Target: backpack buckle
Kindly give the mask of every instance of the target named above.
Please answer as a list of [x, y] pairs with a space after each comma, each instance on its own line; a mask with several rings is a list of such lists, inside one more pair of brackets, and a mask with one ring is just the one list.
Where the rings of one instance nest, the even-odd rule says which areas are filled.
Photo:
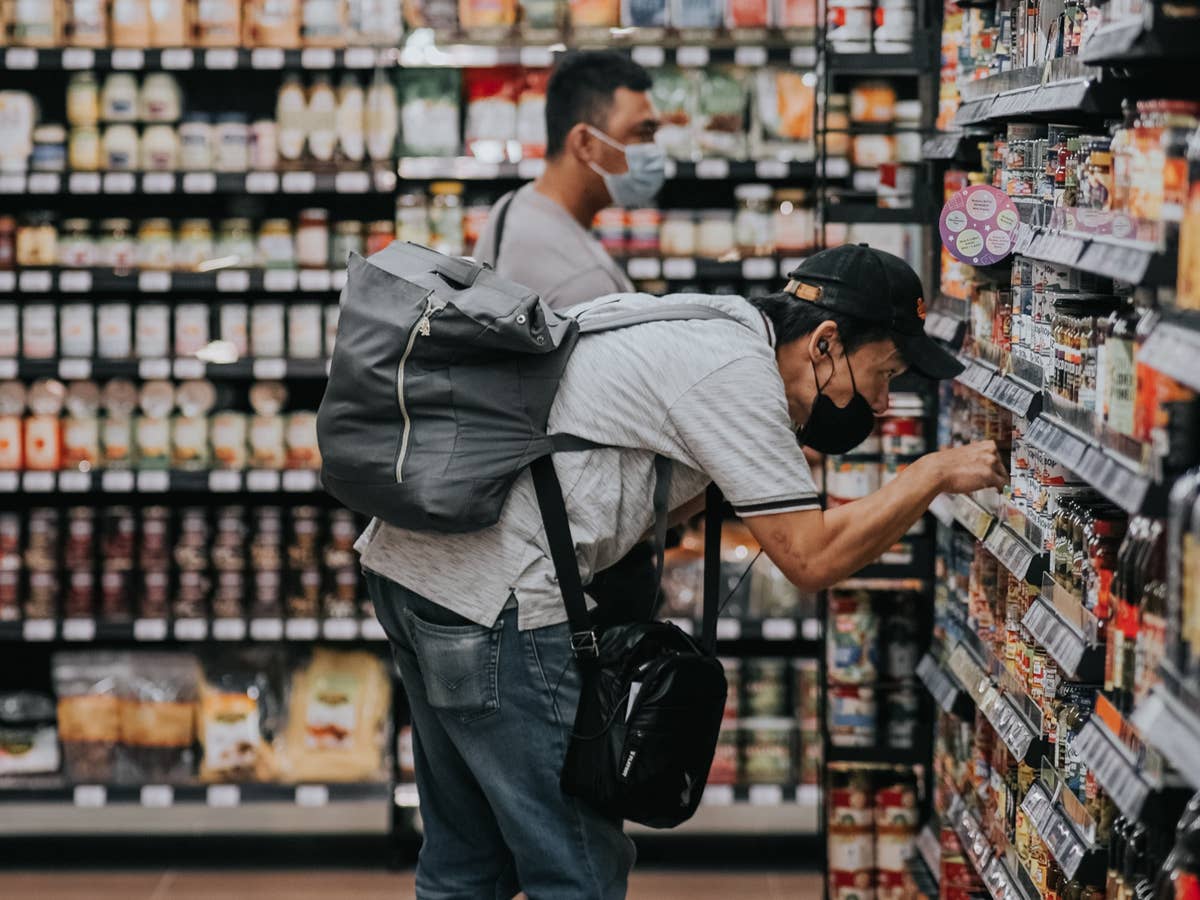
[[599, 654], [596, 636], [593, 630], [579, 632], [572, 632], [571, 637], [571, 645], [574, 655], [578, 658], [598, 658]]

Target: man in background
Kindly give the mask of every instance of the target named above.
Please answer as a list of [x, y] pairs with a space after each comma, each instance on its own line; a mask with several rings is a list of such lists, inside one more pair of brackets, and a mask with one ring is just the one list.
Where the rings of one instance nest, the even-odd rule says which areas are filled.
[[659, 122], [648, 93], [652, 82], [647, 72], [624, 54], [609, 50], [574, 52], [563, 57], [549, 80], [546, 101], [547, 150], [545, 172], [535, 181], [505, 196], [495, 205], [476, 245], [475, 257], [492, 265], [501, 276], [533, 289], [553, 308], [564, 308], [614, 293], [634, 291], [631, 281], [590, 232], [595, 214], [612, 204], [634, 209], [652, 204], [665, 178], [665, 153], [653, 142]]

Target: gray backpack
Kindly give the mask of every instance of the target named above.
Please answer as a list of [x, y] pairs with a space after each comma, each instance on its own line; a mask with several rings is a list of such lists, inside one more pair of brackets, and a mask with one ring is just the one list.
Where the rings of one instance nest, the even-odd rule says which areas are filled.
[[351, 254], [330, 375], [317, 419], [324, 488], [347, 507], [406, 529], [451, 533], [478, 530], [496, 523], [514, 480], [531, 464], [557, 451], [589, 449], [597, 445], [572, 436], [547, 434], [547, 421], [564, 369], [580, 336], [658, 320], [733, 318], [717, 309], [697, 304], [666, 304], [652, 311], [623, 309], [619, 301], [585, 310], [582, 320], [553, 311], [532, 291], [498, 276], [492, 269], [468, 259], [448, 257], [413, 243], [395, 242], [367, 259]]

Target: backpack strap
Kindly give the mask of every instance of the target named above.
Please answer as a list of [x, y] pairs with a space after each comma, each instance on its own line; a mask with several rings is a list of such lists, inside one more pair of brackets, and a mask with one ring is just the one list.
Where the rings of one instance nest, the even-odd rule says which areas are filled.
[[[447, 256], [422, 245], [412, 242], [393, 241], [388, 246], [367, 258], [367, 262], [386, 272], [399, 278], [408, 279], [415, 274], [411, 263], [412, 259], [420, 259], [429, 270], [436, 272], [448, 280], [464, 287], [470, 287], [483, 271], [491, 268], [485, 264], [476, 262], [468, 258]], [[405, 257], [409, 260], [409, 265], [404, 264]]]
[[699, 304], [680, 303], [663, 305], [646, 309], [631, 310], [605, 316], [600, 314], [589, 316], [590, 310], [586, 310], [578, 317], [580, 334], [589, 334], [621, 329], [642, 324], [665, 321], [726, 319], [750, 327], [731, 314], [715, 307]]
[[709, 485], [706, 496], [702, 628], [701, 647], [709, 656], [716, 652], [717, 622], [719, 613], [718, 598], [720, 587], [720, 556], [724, 498], [721, 491], [714, 482]]
[[507, 216], [516, 192], [511, 191], [499, 200], [496, 206], [496, 222], [493, 240], [492, 265], [495, 268], [498, 264]]

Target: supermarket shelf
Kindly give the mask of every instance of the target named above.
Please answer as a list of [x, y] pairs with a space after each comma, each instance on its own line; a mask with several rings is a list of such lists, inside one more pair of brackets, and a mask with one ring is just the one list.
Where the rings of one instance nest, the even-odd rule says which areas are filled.
[[724, 260], [684, 257], [632, 257], [622, 261], [627, 273], [633, 281], [662, 279], [673, 281], [689, 281], [697, 279], [711, 281], [772, 281], [784, 278], [803, 261], [803, 257], [749, 257], [742, 259]]
[[925, 140], [922, 146], [922, 155], [924, 159], [932, 161], [951, 161], [957, 158], [964, 145], [965, 135], [957, 133], [942, 133]]
[[1029, 891], [1005, 858], [996, 853], [989, 840], [986, 831], [959, 796], [954, 794], [948, 816], [950, 827], [956, 833], [970, 863], [976, 870], [993, 900], [1038, 900], [1038, 895]]
[[994, 664], [980, 647], [963, 642], [956, 643], [947, 658], [945, 668], [953, 677], [960, 688], [992, 725], [1015, 758], [1035, 766], [1045, 753], [1046, 743], [1042, 737], [1041, 712], [1025, 694], [1005, 689], [996, 681]]
[[965, 335], [966, 327], [966, 322], [946, 313], [931, 310], [927, 315], [925, 325], [926, 334], [945, 343], [954, 349], [958, 349]]
[[98, 642], [146, 644], [168, 642], [280, 642], [308, 642], [319, 640], [334, 642], [385, 641], [386, 635], [376, 619], [276, 618], [221, 618], [165, 619], [145, 618], [121, 622], [110, 622], [93, 618], [33, 619], [22, 621], [0, 622], [0, 642], [51, 643], [77, 644]]
[[1142, 15], [1127, 16], [1120, 20], [1101, 25], [1080, 49], [1080, 57], [1086, 63], [1098, 65], [1125, 66], [1132, 64], [1156, 64], [1166, 62], [1191, 61], [1195, 59], [1195, 48], [1200, 40], [1200, 29], [1193, 19], [1173, 19], [1165, 15], [1156, 22], [1156, 13], [1163, 9], [1152, 4], [1146, 6]]
[[1193, 688], [1188, 690], [1184, 681], [1167, 663], [1159, 670], [1163, 680], [1152, 689], [1150, 694], [1135, 710], [1130, 721], [1147, 743], [1161, 754], [1193, 788], [1200, 789], [1200, 767], [1196, 763], [1196, 750], [1200, 745], [1200, 694]]
[[[1156, 787], [1143, 773], [1143, 762], [1137, 753], [1118, 737], [1105, 722], [1098, 708], [1081, 729], [1074, 749], [1104, 790], [1124, 815], [1133, 819], [1140, 819], [1147, 800]], [[1107, 702], [1101, 696], [1098, 702]]]
[[1099, 622], [1079, 601], [1048, 578], [1043, 585], [1043, 589], [1023, 617], [1022, 624], [1055, 661], [1066, 679], [1098, 684], [1103, 679], [1104, 661], [1104, 647], [1098, 641]]
[[199, 294], [243, 295], [249, 293], [326, 293], [342, 290], [346, 281], [346, 270], [244, 269], [227, 269], [209, 272], [133, 271], [126, 273], [108, 269], [69, 269], [46, 268], [0, 271], [0, 294], [78, 294], [101, 293], [154, 295], [169, 299]]
[[1073, 814], [1067, 805], [1081, 806], [1072, 794], [1062, 792], [1061, 785], [1056, 791], [1050, 788], [1040, 779], [1032, 785], [1022, 802], [1021, 807], [1067, 877], [1073, 880], [1077, 875], [1086, 881], [1103, 873], [1105, 863], [1103, 850], [1094, 843], [1094, 834], [1087, 834], [1081, 829], [1079, 812]]
[[914, 33], [913, 50], [908, 53], [860, 52], [848, 53], [830, 49], [825, 60], [828, 71], [832, 74], [868, 74], [918, 77], [936, 69], [933, 55], [934, 49], [940, 46], [940, 35], [919, 31]]
[[972, 82], [962, 87], [963, 101], [954, 117], [954, 125], [960, 127], [1011, 118], [1024, 118], [1097, 116], [1112, 108], [1114, 99], [1119, 99], [1109, 86], [1096, 79], [1097, 71], [1071, 58], [1052, 61], [1047, 67], [1037, 66], [1005, 72]]
[[1024, 223], [1019, 226], [1014, 246], [1014, 252], [1025, 257], [1066, 266], [1097, 275], [1137, 285], [1158, 286], [1174, 286], [1176, 279], [1175, 253], [1154, 243], [1118, 237], [1116, 233], [1134, 230], [1134, 223], [1121, 214], [1110, 214], [1111, 220], [1104, 223], [1103, 227], [1115, 233], [1106, 234], [1056, 230]]
[[938, 835], [928, 823], [921, 830], [915, 843], [915, 848], [926, 870], [929, 874], [935, 885], [940, 881], [941, 869], [941, 847]]
[[311, 494], [323, 492], [316, 470], [250, 470], [245, 472], [229, 470], [198, 471], [144, 470], [110, 470], [90, 472], [67, 471], [63, 472], [0, 472], [0, 495], [22, 495], [41, 498], [57, 495], [135, 494], [158, 496], [181, 493], [225, 495], [244, 494]]
[[4, 52], [3, 67], [11, 71], [48, 70], [152, 70], [185, 71], [196, 69], [210, 71], [305, 69], [322, 70], [346, 68], [369, 69], [384, 65], [395, 65], [395, 50], [356, 47], [339, 50], [324, 48], [292, 49], [270, 48], [212, 48], [208, 50], [185, 48], [147, 49], [114, 48], [108, 49], [71, 48], [45, 49], [11, 47]]
[[940, 709], [947, 714], [955, 715], [967, 721], [972, 720], [973, 706], [969, 695], [954, 677], [944, 669], [938, 661], [927, 653], [919, 663], [916, 670], [918, 677], [929, 692]]
[[1139, 356], [1139, 360], [1194, 390], [1200, 390], [1200, 367], [1195, 363], [1200, 357], [1200, 315], [1178, 313], [1160, 319], [1153, 327]]
[[945, 525], [950, 526], [956, 523], [964, 528], [985, 546], [1010, 573], [1036, 586], [1041, 586], [1048, 562], [1047, 554], [1032, 544], [1005, 524], [997, 522], [995, 515], [968, 495], [941, 495], [930, 505], [930, 511]]
[[[816, 177], [817, 168], [815, 162], [777, 159], [747, 160], [733, 160], [721, 158], [711, 158], [697, 161], [667, 160], [667, 176], [669, 180], [684, 181], [767, 180], [810, 181]], [[530, 180], [539, 177], [546, 166], [543, 159], [527, 159], [517, 162], [488, 162], [471, 157], [404, 157], [399, 161], [398, 170], [401, 180], [425, 180], [445, 178], [460, 180]]]
[[930, 511], [944, 525], [951, 526], [956, 523], [962, 526], [978, 540], [982, 540], [995, 522], [995, 516], [968, 495], [943, 495], [938, 496], [930, 506]]
[[985, 361], [960, 355], [960, 362], [966, 367], [955, 379], [1022, 418], [1034, 418], [1041, 410], [1041, 392], [1039, 388], [1015, 376], [1002, 374], [996, 367]]
[[0, 359], [0, 378], [58, 378], [66, 381], [91, 378], [105, 379], [114, 377], [152, 379], [169, 378], [183, 379], [206, 378], [213, 380], [248, 380], [326, 379], [330, 361], [323, 359], [243, 358], [231, 363], [207, 363], [197, 358], [122, 360], [62, 357], [54, 360]]
[[356, 195], [377, 194], [390, 196], [396, 188], [397, 176], [391, 168], [323, 172], [303, 171], [256, 171], [244, 173], [209, 172], [75, 172], [67, 173], [41, 172], [0, 174], [0, 195], [22, 195], [39, 196], [62, 195], [85, 196], [171, 195], [244, 194], [276, 195], [280, 193], [297, 195], [338, 194]]
[[920, 206], [901, 208], [887, 208], [859, 203], [837, 203], [835, 197], [825, 212], [826, 222], [856, 224], [870, 223], [887, 224], [902, 224], [923, 223], [926, 219], [926, 210]]
[[914, 852], [908, 859], [906, 863], [910, 877], [919, 892], [917, 896], [925, 898], [938, 898], [938, 883], [933, 873], [927, 866], [920, 854]]

